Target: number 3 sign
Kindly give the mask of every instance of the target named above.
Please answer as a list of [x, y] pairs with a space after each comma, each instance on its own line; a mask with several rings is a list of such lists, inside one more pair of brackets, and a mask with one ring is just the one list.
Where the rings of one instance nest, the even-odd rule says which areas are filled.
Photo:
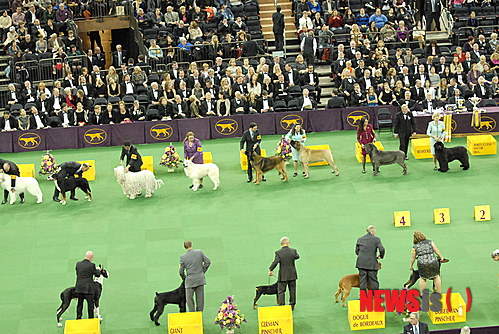
[[475, 206], [474, 209], [474, 217], [476, 221], [489, 221], [491, 220], [491, 216], [490, 205], [483, 205], [481, 206]]
[[442, 208], [438, 209], [434, 209], [433, 219], [435, 224], [446, 224], [450, 223], [450, 209], [448, 208]]

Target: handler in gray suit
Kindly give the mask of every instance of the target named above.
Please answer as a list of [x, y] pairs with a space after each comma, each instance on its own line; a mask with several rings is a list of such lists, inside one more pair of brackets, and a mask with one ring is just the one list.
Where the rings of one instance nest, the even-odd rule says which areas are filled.
[[279, 263], [278, 286], [278, 296], [277, 296], [279, 305], [285, 305], [285, 297], [286, 287], [289, 286], [289, 291], [290, 295], [289, 302], [293, 310], [296, 303], [296, 285], [297, 273], [295, 265], [295, 260], [299, 259], [299, 255], [295, 249], [289, 247], [290, 242], [288, 237], [282, 237], [280, 241], [282, 248], [275, 252], [275, 258], [270, 267], [269, 268], [269, 276], [273, 276], [273, 271]]
[[[184, 279], [185, 277], [185, 285], [187, 304], [190, 312], [203, 311], [204, 307], [204, 285], [206, 285], [205, 273], [208, 269], [211, 263], [210, 259], [199, 249], [193, 250], [191, 241], [184, 241], [184, 248], [188, 251], [180, 256], [180, 276]], [[196, 295], [196, 307], [194, 304], [194, 292]]]
[[[357, 255], [356, 269], [357, 267], [359, 271], [360, 287], [361, 290], [368, 290], [368, 286], [370, 290], [375, 290], [379, 289], [379, 283], [377, 278], [378, 268], [378, 259], [382, 259], [385, 254], [385, 250], [381, 242], [380, 238], [375, 236], [376, 232], [376, 228], [373, 224], [367, 227], [368, 233], [357, 240], [355, 252]], [[379, 256], [376, 255], [379, 249]]]

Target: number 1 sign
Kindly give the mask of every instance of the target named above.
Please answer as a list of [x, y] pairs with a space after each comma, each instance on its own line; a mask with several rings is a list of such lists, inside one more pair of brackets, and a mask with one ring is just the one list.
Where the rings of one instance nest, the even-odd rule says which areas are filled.
[[435, 224], [446, 224], [450, 223], [450, 209], [448, 208], [441, 208], [439, 209], [434, 209], [434, 213], [433, 218]]
[[411, 226], [410, 211], [397, 211], [395, 212], [394, 213], [394, 223], [395, 227], [400, 227]]
[[490, 205], [483, 205], [481, 206], [475, 206], [474, 209], [474, 217], [476, 221], [489, 221], [491, 220], [491, 216]]

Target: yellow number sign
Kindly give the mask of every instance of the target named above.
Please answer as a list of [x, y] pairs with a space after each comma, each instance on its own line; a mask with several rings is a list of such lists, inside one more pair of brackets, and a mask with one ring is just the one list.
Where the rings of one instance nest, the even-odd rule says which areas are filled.
[[450, 209], [448, 208], [442, 208], [438, 209], [434, 209], [433, 219], [435, 224], [446, 224], [450, 223]]
[[475, 206], [474, 209], [474, 217], [476, 221], [489, 221], [491, 220], [491, 216], [490, 205], [483, 205], [481, 206]]
[[394, 213], [394, 223], [395, 227], [402, 227], [411, 226], [410, 211], [397, 211], [395, 212]]

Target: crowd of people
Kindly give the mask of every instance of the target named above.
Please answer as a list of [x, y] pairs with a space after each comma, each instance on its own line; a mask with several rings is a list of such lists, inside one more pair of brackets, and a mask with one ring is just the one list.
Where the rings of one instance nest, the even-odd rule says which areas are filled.
[[[457, 100], [475, 95], [483, 99], [499, 98], [499, 79], [496, 69], [499, 63], [498, 41], [496, 32], [486, 37], [478, 27], [479, 18], [472, 12], [468, 21], [471, 26], [467, 42], [444, 52], [435, 40], [423, 49], [412, 46], [423, 46], [425, 32], [411, 10], [411, 5], [403, 0], [390, 4], [380, 3], [378, 8], [368, 5], [355, 14], [344, 3], [327, 0], [322, 3], [302, 0], [293, 4], [302, 54], [287, 58], [264, 56], [259, 59], [254, 56], [263, 52], [258, 43], [251, 38], [248, 19], [233, 14], [230, 2], [205, 2], [199, 5], [185, 1], [157, 3], [139, 0], [132, 3], [132, 10], [144, 35], [153, 28], [159, 32], [157, 38], [147, 41], [148, 53], [133, 60], [119, 44], [112, 53], [112, 63], [108, 64], [99, 40], [95, 48], [85, 53], [70, 23], [74, 17], [82, 16], [87, 8], [83, 2], [31, 3], [26, 6], [20, 1], [13, 1], [10, 15], [6, 10], [0, 17], [1, 38], [7, 53], [14, 57], [10, 70], [14, 76], [21, 76], [22, 85], [9, 84], [6, 107], [12, 112], [5, 112], [0, 124], [2, 131], [134, 122], [148, 120], [165, 120], [293, 110], [316, 109], [321, 102], [322, 90], [319, 84], [319, 75], [314, 68], [317, 57], [331, 62], [332, 77], [335, 85], [328, 107], [393, 105], [425, 110], [431, 113], [442, 104], [455, 104]], [[35, 85], [28, 70], [16, 65], [18, 60], [34, 59], [47, 53], [56, 60], [50, 69], [62, 77], [51, 85], [44, 82]], [[202, 60], [183, 63], [175, 54], [183, 50], [192, 58], [196, 45], [203, 45]], [[395, 30], [398, 44], [391, 44], [386, 29]], [[275, 15], [276, 25], [283, 26], [282, 15]], [[166, 71], [157, 74], [158, 64], [164, 64]], [[257, 6], [249, 1], [246, 6]]]

